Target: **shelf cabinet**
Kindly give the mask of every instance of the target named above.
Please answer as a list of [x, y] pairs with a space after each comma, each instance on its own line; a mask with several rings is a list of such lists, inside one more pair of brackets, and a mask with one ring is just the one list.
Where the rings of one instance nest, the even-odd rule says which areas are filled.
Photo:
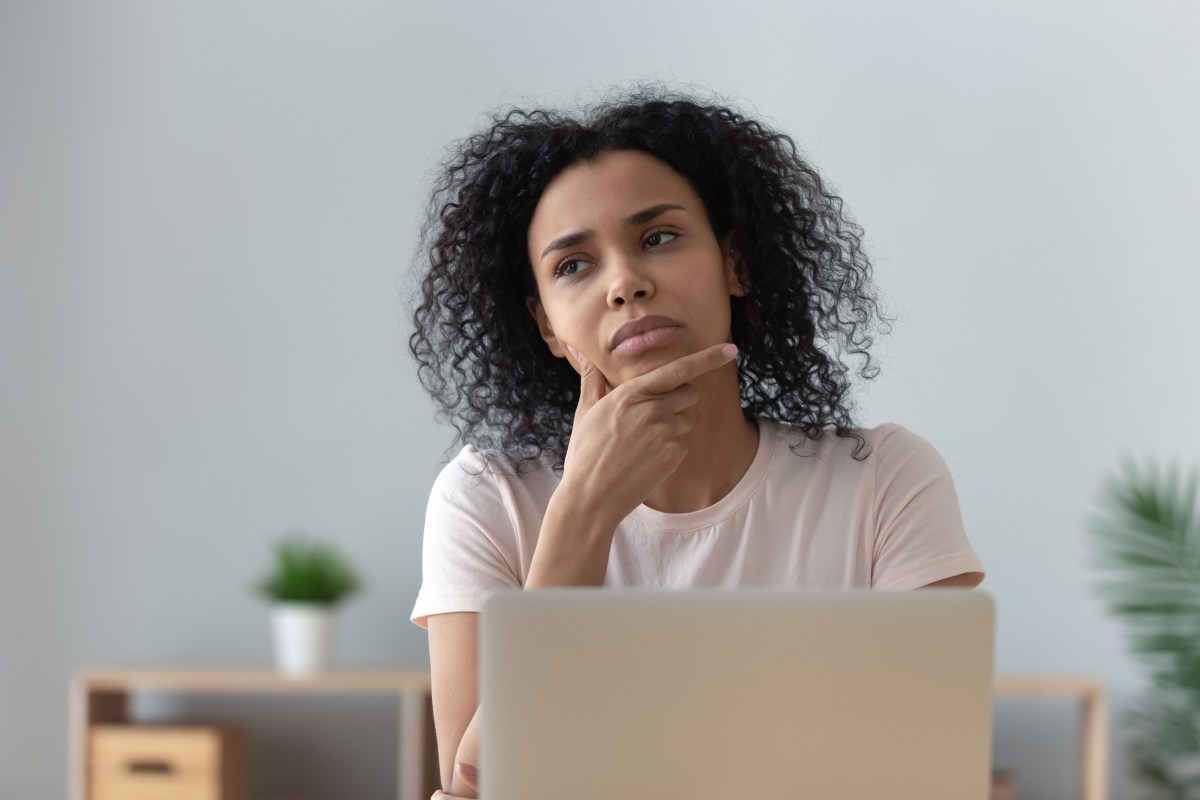
[[1108, 800], [1108, 753], [1110, 730], [1107, 694], [1102, 684], [1090, 678], [1078, 677], [1021, 676], [1009, 675], [996, 678], [994, 693], [996, 697], [1029, 698], [1063, 698], [1078, 701], [1080, 712], [1079, 736], [1081, 740], [1080, 777], [1080, 800]]
[[370, 671], [338, 670], [307, 677], [292, 677], [270, 670], [134, 668], [83, 671], [73, 675], [70, 689], [69, 800], [96, 800], [89, 796], [88, 740], [91, 730], [98, 726], [130, 723], [129, 708], [130, 695], [137, 692], [218, 695], [254, 694], [259, 695], [382, 695], [397, 698], [399, 726], [399, 751], [397, 755], [397, 800], [429, 800], [439, 783], [432, 715], [430, 677], [428, 671]]
[[[82, 671], [72, 677], [70, 704], [70, 800], [92, 800], [87, 791], [89, 733], [94, 726], [129, 723], [129, 700], [131, 693], [147, 691], [178, 694], [387, 695], [397, 698], [400, 732], [397, 759], [397, 800], [428, 800], [440, 783], [433, 727], [429, 671], [333, 671], [306, 678], [287, 677], [271, 670], [187, 669], [140, 668]], [[1106, 692], [1099, 682], [1085, 678], [1035, 676], [999, 676], [995, 682], [996, 697], [1072, 698], [1080, 703], [1081, 773], [1081, 800], [1108, 800], [1107, 782], [1109, 725]]]

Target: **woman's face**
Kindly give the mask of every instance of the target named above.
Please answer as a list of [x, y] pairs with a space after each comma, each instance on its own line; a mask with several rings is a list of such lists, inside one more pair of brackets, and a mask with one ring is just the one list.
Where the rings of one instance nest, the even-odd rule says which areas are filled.
[[[577, 163], [555, 176], [541, 196], [528, 230], [528, 252], [540, 296], [526, 301], [551, 352], [579, 367], [564, 345], [569, 345], [597, 366], [613, 387], [670, 361], [712, 345], [730, 341], [730, 297], [744, 294], [735, 275], [736, 254], [715, 238], [700, 198], [682, 176], [654, 157], [639, 151], [608, 151], [589, 163]], [[652, 329], [613, 347], [623, 325], [652, 316], [663, 318]]]

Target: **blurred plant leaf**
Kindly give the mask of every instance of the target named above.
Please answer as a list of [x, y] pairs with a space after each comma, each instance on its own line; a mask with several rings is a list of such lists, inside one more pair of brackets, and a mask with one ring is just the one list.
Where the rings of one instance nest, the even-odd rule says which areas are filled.
[[1088, 521], [1095, 545], [1093, 566], [1105, 575], [1095, 586], [1111, 612], [1125, 623], [1133, 652], [1150, 670], [1151, 688], [1126, 718], [1132, 732], [1130, 753], [1137, 775], [1154, 791], [1153, 797], [1174, 800], [1200, 800], [1200, 518], [1197, 514], [1200, 473], [1183, 476], [1179, 467], [1171, 465], [1163, 475], [1155, 465], [1140, 470], [1131, 458], [1124, 458], [1121, 474], [1107, 478], [1097, 512]]
[[309, 541], [296, 532], [275, 545], [275, 560], [273, 570], [257, 584], [257, 590], [267, 598], [280, 602], [303, 602], [334, 604], [351, 595], [361, 588], [360, 579], [343, 556], [331, 546]]

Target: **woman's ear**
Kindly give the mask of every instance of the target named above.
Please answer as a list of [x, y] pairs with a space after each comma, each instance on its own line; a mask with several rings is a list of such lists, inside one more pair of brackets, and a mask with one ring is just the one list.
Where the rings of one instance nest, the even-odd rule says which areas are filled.
[[542, 339], [545, 341], [553, 355], [560, 358], [565, 358], [566, 354], [562, 345], [554, 333], [540, 301], [535, 297], [531, 296], [526, 298], [526, 305], [529, 312], [536, 322]]
[[749, 287], [738, 275], [737, 267], [741, 260], [740, 252], [733, 243], [734, 233], [732, 229], [723, 239], [721, 243], [721, 249], [724, 256], [724, 266], [727, 288], [731, 296], [741, 297], [745, 295]]

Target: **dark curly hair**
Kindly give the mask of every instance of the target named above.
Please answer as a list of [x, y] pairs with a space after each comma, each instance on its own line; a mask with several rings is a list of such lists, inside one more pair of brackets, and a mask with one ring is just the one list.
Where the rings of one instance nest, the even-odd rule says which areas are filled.
[[[417, 271], [423, 274], [409, 347], [417, 363], [419, 380], [440, 407], [438, 420], [451, 422], [458, 432], [457, 442], [500, 451], [501, 460], [520, 473], [547, 451], [557, 455], [556, 470], [562, 469], [581, 382], [569, 363], [550, 354], [524, 301], [538, 292], [527, 253], [527, 230], [543, 190], [561, 170], [609, 151], [641, 150], [663, 161], [687, 180], [702, 200], [718, 241], [733, 230], [733, 247], [741, 255], [735, 270], [747, 293], [729, 300], [743, 412], [791, 425], [813, 440], [831, 423], [839, 436], [859, 439], [853, 458], [865, 460], [865, 440], [853, 430], [849, 373], [840, 358], [844, 350], [866, 359], [858, 375], [869, 380], [879, 375], [868, 351], [880, 314], [860, 228], [843, 210], [843, 203], [798, 152], [793, 140], [723, 105], [704, 105], [690, 97], [646, 86], [613, 100], [602, 101], [575, 117], [554, 111], [517, 109], [491, 117], [491, 128], [457, 143], [438, 173], [417, 247]], [[833, 355], [819, 345], [821, 339], [833, 345]]]

